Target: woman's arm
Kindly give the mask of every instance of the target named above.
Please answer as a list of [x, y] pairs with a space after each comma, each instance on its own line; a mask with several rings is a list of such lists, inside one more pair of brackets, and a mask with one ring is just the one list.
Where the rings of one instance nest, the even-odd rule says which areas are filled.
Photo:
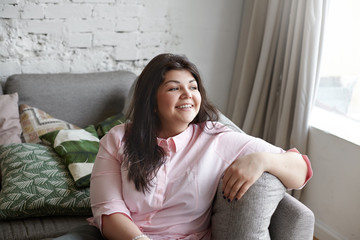
[[[130, 218], [131, 216], [130, 211], [127, 207], [123, 197], [122, 182], [121, 157], [118, 153], [121, 146], [120, 138], [122, 135], [121, 127], [115, 127], [105, 136], [101, 139], [99, 149], [92, 172], [90, 188], [90, 195], [92, 211], [94, 216], [94, 224], [101, 229], [103, 235], [108, 239], [123, 239], [130, 240], [137, 236], [143, 235], [140, 230]], [[137, 239], [146, 239], [145, 237]]]
[[223, 188], [224, 196], [228, 198], [229, 200], [240, 199], [255, 181], [261, 176], [263, 172], [268, 172], [279, 178], [286, 187], [290, 189], [294, 189], [299, 188], [304, 185], [308, 170], [307, 164], [304, 160], [301, 154], [293, 152], [287, 152], [278, 154], [276, 153], [259, 152], [250, 154], [237, 159], [228, 167], [223, 176]]
[[[108, 215], [103, 215], [102, 218], [103, 223], [102, 228], [102, 232], [105, 237], [110, 240], [112, 239], [123, 240], [130, 240], [137, 236], [143, 235], [142, 234], [142, 233], [138, 227], [126, 216], [120, 213], [114, 213], [116, 214]], [[145, 237], [145, 236], [137, 239], [141, 240], [145, 240], [150, 238]]]

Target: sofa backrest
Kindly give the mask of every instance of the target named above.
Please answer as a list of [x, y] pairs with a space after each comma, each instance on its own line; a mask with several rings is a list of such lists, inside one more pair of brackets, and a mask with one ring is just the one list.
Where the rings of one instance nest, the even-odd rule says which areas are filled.
[[41, 109], [54, 117], [82, 127], [97, 123], [108, 117], [121, 112], [122, 110], [130, 88], [136, 78], [136, 74], [126, 71], [115, 71], [111, 72], [83, 73], [38, 74], [22, 74], [10, 76], [5, 83], [4, 89], [4, 93], [11, 93], [18, 92], [19, 96], [19, 105], [24, 104]]

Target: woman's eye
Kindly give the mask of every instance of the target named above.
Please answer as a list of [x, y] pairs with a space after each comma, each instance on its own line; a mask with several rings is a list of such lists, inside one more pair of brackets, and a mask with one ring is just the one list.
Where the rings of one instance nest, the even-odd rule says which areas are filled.
[[192, 85], [191, 90], [197, 90], [198, 89], [197, 86], [193, 86]]
[[170, 88], [169, 91], [174, 91], [178, 90], [178, 88]]

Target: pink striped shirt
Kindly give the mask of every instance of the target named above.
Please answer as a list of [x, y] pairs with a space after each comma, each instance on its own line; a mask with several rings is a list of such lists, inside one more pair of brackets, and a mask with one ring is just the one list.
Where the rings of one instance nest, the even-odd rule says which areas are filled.
[[[94, 217], [92, 222], [101, 229], [101, 221], [102, 215], [109, 215], [115, 213], [121, 213], [129, 217], [139, 228], [145, 234], [154, 239], [210, 239], [210, 223], [212, 202], [221, 176], [225, 169], [237, 158], [255, 152], [264, 152], [281, 153], [285, 151], [280, 148], [276, 147], [258, 138], [252, 137], [246, 134], [232, 131], [218, 122], [214, 128], [210, 124], [210, 129], [202, 130], [198, 124], [192, 124], [183, 132], [176, 136], [165, 139], [158, 138], [158, 144], [166, 151], [166, 162], [159, 170], [154, 180], [150, 191], [144, 194], [136, 190], [134, 184], [127, 179], [127, 170], [122, 166], [123, 154], [122, 140], [125, 132], [125, 125], [119, 125], [113, 128], [100, 142], [100, 147], [93, 170], [91, 181], [91, 205]], [[309, 167], [307, 180], [311, 177], [312, 173], [309, 160], [304, 158]]]

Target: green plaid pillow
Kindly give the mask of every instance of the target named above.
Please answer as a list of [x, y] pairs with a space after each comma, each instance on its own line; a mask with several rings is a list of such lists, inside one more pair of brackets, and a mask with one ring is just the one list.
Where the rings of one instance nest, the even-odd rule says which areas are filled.
[[44, 141], [50, 144], [58, 154], [62, 157], [72, 176], [75, 182], [78, 187], [89, 187], [91, 174], [93, 165], [99, 148], [99, 139], [94, 126], [91, 125], [84, 129], [68, 129], [60, 130], [48, 133], [41, 136], [40, 138]]
[[105, 119], [105, 120], [96, 125], [98, 126], [96, 126], [99, 138], [103, 137], [103, 136], [109, 132], [111, 128], [117, 125], [124, 123], [126, 119], [125, 118], [124, 114], [120, 113]]
[[0, 161], [2, 180], [2, 189], [0, 193], [0, 219], [12, 219], [30, 217], [36, 217], [54, 215], [91, 215], [89, 188], [78, 189], [75, 185], [74, 181], [67, 170], [63, 162], [51, 147], [37, 144], [22, 143], [24, 144], [16, 144], [0, 145]]

